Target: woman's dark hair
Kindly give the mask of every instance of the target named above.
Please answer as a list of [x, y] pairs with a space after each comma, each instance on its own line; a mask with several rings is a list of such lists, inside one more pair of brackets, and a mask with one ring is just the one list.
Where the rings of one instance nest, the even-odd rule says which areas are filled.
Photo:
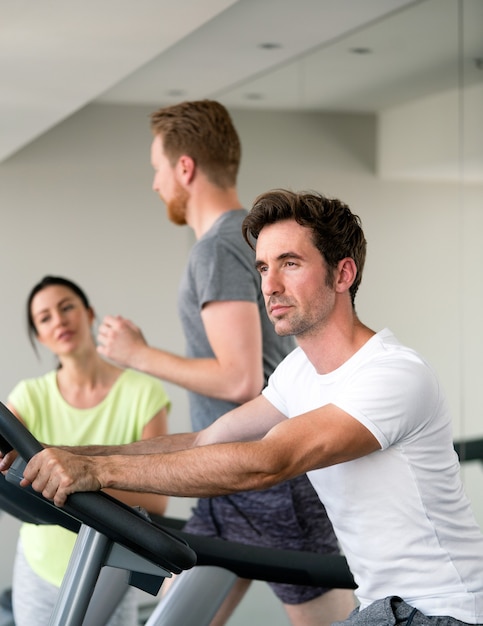
[[37, 293], [50, 286], [62, 286], [67, 288], [77, 295], [79, 297], [86, 309], [92, 308], [85, 293], [79, 286], [70, 280], [62, 277], [47, 275], [31, 289], [30, 293], [27, 300], [27, 328], [29, 339], [35, 351], [37, 352], [37, 347], [35, 343], [35, 338], [38, 334], [32, 315], [31, 308], [32, 301]]

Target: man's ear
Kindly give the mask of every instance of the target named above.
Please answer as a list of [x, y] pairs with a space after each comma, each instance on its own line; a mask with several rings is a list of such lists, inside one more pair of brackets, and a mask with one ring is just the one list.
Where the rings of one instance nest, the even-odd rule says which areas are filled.
[[188, 184], [192, 182], [195, 173], [196, 167], [195, 162], [193, 158], [187, 155], [181, 155], [178, 160], [176, 167], [176, 171], [181, 180], [184, 184]]
[[356, 278], [357, 274], [357, 267], [354, 260], [349, 257], [343, 259], [338, 263], [337, 270], [336, 291], [340, 293], [344, 292], [349, 290]]

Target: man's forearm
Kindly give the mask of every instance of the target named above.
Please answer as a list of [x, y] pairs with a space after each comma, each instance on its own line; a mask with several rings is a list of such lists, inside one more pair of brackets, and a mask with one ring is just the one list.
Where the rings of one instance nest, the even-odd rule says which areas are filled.
[[[249, 398], [244, 390], [245, 383], [243, 379], [243, 372], [227, 373], [215, 358], [187, 358], [159, 349], [148, 346], [144, 346], [133, 354], [130, 360], [129, 366], [195, 393], [232, 402], [241, 403], [256, 395], [252, 391]], [[261, 390], [261, 383], [257, 393]]]
[[190, 448], [194, 443], [196, 439], [196, 433], [178, 433], [180, 434], [165, 435], [121, 445], [97, 445], [75, 446], [58, 446], [70, 452], [86, 456], [104, 456], [121, 455], [125, 456], [138, 455], [147, 455], [159, 453], [166, 453]]
[[206, 497], [222, 495], [243, 490], [264, 489], [284, 479], [266, 457], [255, 455], [261, 462], [253, 464], [254, 447], [259, 446], [260, 442], [246, 443], [218, 444], [198, 447], [194, 449], [165, 454], [149, 456], [144, 455], [131, 457], [125, 456], [115, 456], [93, 459], [94, 467], [93, 472], [102, 487], [133, 491], [155, 492], [170, 496], [187, 497]]

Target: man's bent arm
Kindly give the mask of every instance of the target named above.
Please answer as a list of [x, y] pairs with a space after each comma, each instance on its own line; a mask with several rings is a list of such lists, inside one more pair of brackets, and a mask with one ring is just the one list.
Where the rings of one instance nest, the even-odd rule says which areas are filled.
[[106, 317], [99, 330], [99, 353], [121, 364], [147, 373], [196, 393], [241, 404], [253, 398], [261, 392], [264, 383], [261, 328], [259, 313], [256, 303], [240, 301], [209, 302], [203, 309], [201, 314], [206, 333], [214, 354], [214, 358], [188, 358], [149, 346], [144, 339], [140, 330], [131, 322], [120, 317]]
[[379, 450], [381, 445], [363, 425], [346, 413], [334, 406], [329, 405], [295, 418], [277, 423], [261, 440], [207, 445], [164, 454], [98, 457], [74, 456], [65, 451], [52, 449], [43, 451], [34, 457], [26, 468], [24, 484], [32, 483], [33, 487], [61, 507], [69, 494], [76, 491], [95, 490], [107, 487], [135, 491], [153, 491], [175, 496], [203, 497], [220, 495], [239, 491], [264, 489], [280, 482], [311, 470], [351, 460]]
[[234, 442], [208, 445], [152, 457], [135, 457], [131, 460], [120, 457], [102, 459], [97, 475], [101, 484], [122, 481], [122, 489], [131, 489], [135, 480], [134, 489], [155, 489], [172, 496], [206, 497], [228, 494], [248, 490], [262, 490], [311, 470], [325, 467], [352, 460], [379, 450], [380, 444], [365, 426], [343, 411], [332, 405], [328, 405], [295, 418], [283, 420], [272, 427], [262, 439], [256, 441]]

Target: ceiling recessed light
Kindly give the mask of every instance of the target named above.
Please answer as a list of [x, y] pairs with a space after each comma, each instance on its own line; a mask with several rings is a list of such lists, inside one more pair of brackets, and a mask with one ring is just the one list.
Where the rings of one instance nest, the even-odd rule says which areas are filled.
[[172, 89], [167, 92], [167, 94], [168, 96], [173, 97], [180, 97], [185, 95], [185, 91], [182, 89]]
[[255, 92], [251, 92], [253, 93], [248, 93], [244, 95], [245, 99], [253, 101], [258, 101], [263, 99], [263, 95], [259, 93]]
[[372, 49], [368, 47], [364, 47], [360, 46], [362, 47], [355, 47], [350, 49], [350, 51], [351, 53], [361, 55], [368, 54], [372, 53]]
[[259, 44], [259, 48], [266, 50], [270, 50], [279, 49], [283, 46], [279, 43], [271, 42], [268, 42]]

